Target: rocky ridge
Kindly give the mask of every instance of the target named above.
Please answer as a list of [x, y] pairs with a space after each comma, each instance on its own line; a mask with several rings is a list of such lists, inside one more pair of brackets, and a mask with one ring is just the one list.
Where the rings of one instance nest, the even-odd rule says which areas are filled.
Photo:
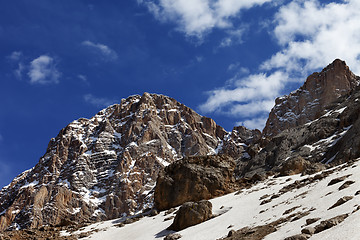
[[298, 126], [284, 130], [266, 142], [265, 146], [248, 162], [247, 166], [242, 169], [242, 174], [249, 177], [255, 173], [267, 171], [279, 172], [288, 162], [292, 162], [291, 166], [295, 164], [297, 158], [297, 162], [301, 161], [310, 167], [304, 169], [303, 173], [312, 173], [323, 169], [325, 165], [336, 165], [360, 157], [360, 139], [358, 134], [360, 130], [360, 85], [352, 90], [351, 94], [343, 96], [328, 104], [323, 110], [321, 116], [314, 120]]
[[55, 226], [97, 221], [116, 218], [121, 216], [134, 214], [152, 206], [153, 202], [153, 190], [159, 171], [172, 162], [187, 156], [212, 155], [226, 153], [239, 159], [243, 157], [247, 159], [249, 155], [243, 154], [248, 146], [244, 143], [254, 138], [259, 138], [260, 134], [259, 130], [248, 130], [243, 127], [235, 128], [233, 132], [229, 133], [215, 123], [212, 119], [201, 116], [189, 108], [171, 98], [161, 95], [145, 93], [141, 96], [137, 95], [122, 100], [120, 104], [113, 105], [101, 111], [90, 119], [81, 118], [71, 123], [61, 131], [56, 138], [51, 139], [46, 152], [35, 167], [21, 174], [0, 191], [0, 230], [26, 228], [37, 228], [43, 225], [50, 225]]
[[274, 136], [284, 130], [301, 125], [318, 118], [322, 115], [323, 111], [328, 105], [336, 100], [340, 97], [350, 94], [360, 83], [360, 78], [351, 72], [349, 68], [343, 60], [336, 59], [320, 72], [316, 72], [310, 75], [306, 80], [303, 86], [288, 95], [280, 97], [275, 100], [275, 105], [271, 111], [265, 127], [262, 133], [266, 136]]

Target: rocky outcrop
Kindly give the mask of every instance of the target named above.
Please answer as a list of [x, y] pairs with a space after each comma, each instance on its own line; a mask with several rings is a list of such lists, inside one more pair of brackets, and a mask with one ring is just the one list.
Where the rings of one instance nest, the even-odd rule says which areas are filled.
[[212, 203], [206, 200], [201, 200], [203, 201], [195, 202], [187, 202], [182, 205], [178, 211], [172, 224], [173, 225], [170, 225], [168, 229], [170, 230], [179, 231], [186, 228], [203, 222], [211, 218], [212, 216]]
[[321, 223], [315, 226], [315, 234], [323, 231], [333, 227], [344, 221], [349, 215], [350, 214], [344, 214], [322, 221], [321, 222]]
[[340, 97], [347, 95], [359, 85], [360, 78], [351, 72], [345, 62], [337, 59], [321, 71], [320, 73], [316, 72], [308, 77], [304, 85], [297, 90], [286, 96], [280, 97], [275, 100], [275, 105], [271, 111], [265, 127], [262, 133], [266, 136], [274, 136], [286, 129], [302, 125], [318, 118], [322, 115], [325, 108]]
[[293, 159], [290, 159], [285, 162], [281, 165], [280, 171], [280, 175], [282, 176], [286, 176], [293, 175], [305, 172], [305, 170], [309, 167], [310, 163], [302, 158], [302, 157], [299, 156]]
[[360, 157], [360, 139], [359, 135], [360, 127], [360, 86], [354, 88], [350, 96], [344, 96], [329, 104], [323, 111], [323, 115], [312, 121], [302, 125], [285, 130], [270, 139], [255, 156], [241, 170], [241, 175], [250, 177], [256, 173], [267, 171], [277, 172], [290, 170], [289, 167], [297, 167], [290, 162], [294, 159], [305, 159], [304, 165], [305, 171], [302, 167], [302, 173], [312, 173], [322, 170], [325, 165], [332, 165], [347, 162]]
[[189, 201], [197, 201], [205, 199], [208, 199], [228, 193], [235, 190], [235, 187], [233, 174], [235, 167], [235, 162], [231, 157], [224, 155], [218, 156], [189, 157], [172, 163], [159, 173], [155, 189], [154, 198], [155, 207], [159, 210], [169, 209]]
[[[155, 94], [144, 93], [142, 96], [136, 95], [130, 97], [101, 111], [90, 119], [81, 118], [71, 123], [59, 132], [58, 136], [50, 141], [46, 152], [35, 167], [21, 174], [0, 191], [0, 231], [9, 228], [14, 229], [27, 227], [36, 228], [42, 225], [61, 225], [67, 222], [78, 223], [116, 218], [125, 215], [130, 215], [153, 206], [153, 188], [159, 172], [172, 162], [187, 156], [200, 155], [213, 155], [219, 153], [226, 152], [241, 159], [241, 155], [245, 153], [247, 147], [245, 143], [249, 134], [254, 136], [253, 131], [243, 129], [239, 132], [228, 133], [211, 119], [198, 114], [191, 109], [169, 97]], [[241, 133], [247, 135], [242, 138]]]

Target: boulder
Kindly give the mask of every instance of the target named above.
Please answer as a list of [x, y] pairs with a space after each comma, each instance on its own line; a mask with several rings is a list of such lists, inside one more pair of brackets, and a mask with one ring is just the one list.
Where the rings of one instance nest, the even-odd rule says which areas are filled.
[[213, 198], [219, 196], [232, 192], [236, 189], [233, 174], [235, 166], [235, 162], [231, 157], [224, 155], [220, 156], [189, 157], [172, 163], [159, 173], [155, 190], [154, 197], [155, 207], [159, 210], [166, 210], [190, 201], [196, 201]]
[[289, 237], [288, 237], [283, 240], [306, 240], [308, 239], [308, 235], [304, 234], [299, 234]]
[[168, 235], [163, 239], [166, 240], [176, 240], [181, 238], [182, 236], [181, 235], [176, 233], [173, 233]]
[[343, 204], [352, 199], [353, 199], [353, 196], [345, 196], [341, 198], [337, 201], [337, 202], [327, 209], [329, 210], [333, 208], [337, 207]]
[[348, 217], [348, 214], [344, 214], [322, 221], [321, 222], [321, 223], [315, 226], [315, 234], [321, 232], [325, 230], [333, 227], [337, 225], [343, 221]]
[[313, 235], [315, 232], [315, 228], [313, 227], [307, 227], [305, 228], [300, 231], [304, 234]]
[[280, 175], [282, 176], [286, 176], [298, 174], [303, 172], [311, 165], [310, 162], [307, 161], [302, 158], [303, 157], [298, 156], [298, 157], [291, 159], [283, 163], [283, 164], [280, 170]]
[[176, 215], [174, 220], [172, 224], [168, 229], [170, 230], [179, 231], [186, 228], [203, 222], [211, 218], [212, 216], [212, 203], [206, 200], [201, 200], [203, 201], [195, 202], [188, 202], [183, 204]]

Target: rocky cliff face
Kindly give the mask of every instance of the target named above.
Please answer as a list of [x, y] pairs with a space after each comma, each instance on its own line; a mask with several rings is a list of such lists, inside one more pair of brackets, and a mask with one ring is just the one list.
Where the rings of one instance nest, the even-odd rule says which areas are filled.
[[307, 171], [317, 170], [321, 170], [321, 165], [335, 165], [349, 161], [360, 157], [360, 140], [359, 136], [360, 126], [360, 86], [354, 88], [350, 96], [346, 95], [327, 105], [323, 110], [323, 115], [312, 121], [296, 127], [285, 130], [273, 137], [251, 161], [249, 161], [247, 166], [243, 168], [242, 175], [250, 176], [255, 173], [272, 170], [270, 171], [279, 172], [289, 162], [294, 162], [295, 159], [303, 159], [310, 167]]
[[36, 228], [44, 224], [57, 225], [63, 225], [81, 222], [105, 220], [131, 214], [152, 206], [153, 200], [153, 189], [159, 171], [172, 162], [185, 156], [204, 155], [213, 155], [219, 153], [227, 153], [241, 159], [242, 154], [246, 149], [245, 141], [250, 136], [260, 135], [258, 131], [251, 131], [244, 128], [228, 133], [211, 119], [199, 115], [189, 108], [166, 96], [146, 93], [141, 96], [136, 95], [122, 100], [120, 104], [113, 105], [103, 110], [90, 119], [78, 119], [62, 129], [56, 138], [51, 139], [46, 152], [35, 167], [21, 174], [0, 191], [0, 230], [29, 227]]
[[172, 163], [159, 173], [159, 175], [155, 189], [154, 199], [155, 207], [159, 210], [164, 210], [181, 205], [186, 202], [195, 201], [199, 201], [205, 199], [209, 199], [229, 193], [236, 190], [235, 184], [235, 180], [233, 175], [235, 167], [235, 162], [232, 158], [225, 155], [220, 156], [205, 156], [185, 158], [179, 161]]
[[316, 72], [309, 76], [306, 80], [303, 86], [289, 95], [277, 98], [274, 107], [271, 111], [265, 127], [263, 131], [264, 135], [269, 136], [274, 136], [286, 129], [302, 125], [320, 117], [327, 105], [333, 102], [337, 99], [350, 93], [355, 87], [359, 85], [360, 79], [351, 72], [345, 62], [337, 59], [320, 72], [321, 73]]

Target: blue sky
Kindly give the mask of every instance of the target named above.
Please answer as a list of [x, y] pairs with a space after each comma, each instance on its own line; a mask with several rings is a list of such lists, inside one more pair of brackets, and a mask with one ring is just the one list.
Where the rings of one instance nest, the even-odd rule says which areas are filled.
[[131, 95], [146, 92], [166, 94], [192, 108], [201, 114], [212, 118], [229, 132], [235, 125], [244, 125], [250, 128], [262, 128], [276, 97], [287, 94], [302, 85], [307, 75], [320, 70], [336, 58], [344, 59], [355, 73], [360, 74], [360, 3], [356, 0], [339, 1], [295, 0], [172, 0], [82, 1], [15, 0], [1, 2], [0, 14], [0, 187], [6, 185], [19, 173], [34, 166], [45, 152], [49, 140], [70, 122], [81, 117], [90, 118], [103, 108]]

